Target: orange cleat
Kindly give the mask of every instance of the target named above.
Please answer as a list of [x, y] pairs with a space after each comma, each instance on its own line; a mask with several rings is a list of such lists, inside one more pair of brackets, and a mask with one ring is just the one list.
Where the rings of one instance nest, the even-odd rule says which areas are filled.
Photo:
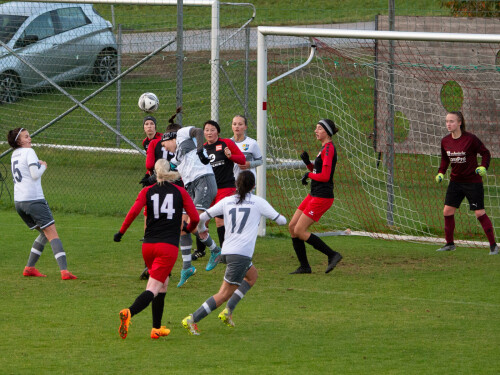
[[171, 331], [164, 326], [159, 327], [161, 328], [152, 328], [151, 333], [151, 338], [153, 339], [157, 339], [160, 337], [169, 335]]
[[23, 276], [28, 277], [46, 277], [46, 275], [41, 273], [34, 267], [30, 267], [26, 266], [23, 272]]
[[127, 336], [131, 318], [131, 314], [129, 309], [122, 309], [119, 314], [121, 323], [119, 329], [120, 338], [125, 339]]
[[61, 276], [62, 280], [65, 280], [76, 279], [78, 278], [69, 271], [67, 270], [62, 270], [61, 272]]

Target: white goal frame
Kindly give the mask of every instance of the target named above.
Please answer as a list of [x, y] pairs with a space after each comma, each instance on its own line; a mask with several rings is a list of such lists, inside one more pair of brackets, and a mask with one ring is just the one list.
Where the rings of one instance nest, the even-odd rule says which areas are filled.
[[[267, 60], [267, 45], [266, 36], [270, 35], [277, 36], [327, 37], [336, 38], [396, 40], [476, 43], [500, 43], [500, 34], [477, 34], [455, 33], [413, 32], [385, 31], [334, 29], [328, 29], [293, 27], [275, 27], [259, 26], [257, 30], [258, 39], [257, 60], [257, 141], [263, 156], [263, 166], [257, 169], [257, 195], [265, 199], [266, 195], [267, 149], [267, 86], [287, 75], [287, 72], [276, 79], [268, 81]], [[262, 218], [259, 228], [259, 236], [264, 236], [266, 232], [266, 225], [265, 218]], [[298, 69], [293, 69], [290, 74]]]

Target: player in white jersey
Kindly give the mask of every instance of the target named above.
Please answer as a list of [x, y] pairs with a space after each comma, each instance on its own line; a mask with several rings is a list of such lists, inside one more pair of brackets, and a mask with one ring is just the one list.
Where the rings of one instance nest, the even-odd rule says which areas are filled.
[[243, 170], [250, 170], [256, 177], [256, 167], [260, 166], [263, 163], [261, 151], [255, 139], [251, 138], [246, 135], [247, 128], [247, 118], [241, 115], [235, 115], [232, 121], [232, 125], [233, 137], [231, 138], [242, 152], [246, 159], [246, 163], [243, 165], [234, 164], [234, 173], [235, 179], [237, 178], [239, 173]]
[[62, 280], [77, 279], [74, 275], [67, 270], [67, 264], [66, 255], [56, 229], [51, 211], [45, 199], [41, 184], [41, 178], [47, 167], [47, 163], [39, 159], [32, 148], [31, 139], [28, 131], [23, 128], [17, 128], [9, 131], [7, 138], [9, 144], [14, 150], [11, 157], [11, 168], [14, 185], [14, 201], [16, 210], [28, 227], [39, 231], [40, 233], [33, 243], [27, 264], [23, 272], [23, 276], [46, 277], [34, 267], [40, 257], [47, 242], [49, 242], [59, 266]]
[[254, 252], [259, 223], [261, 216], [274, 220], [278, 225], [285, 225], [287, 221], [285, 217], [281, 215], [265, 200], [250, 193], [255, 185], [255, 176], [249, 171], [242, 171], [236, 180], [237, 194], [224, 198], [201, 215], [198, 230], [202, 238], [207, 232], [205, 224], [212, 216], [223, 215], [225, 220], [226, 234], [222, 249], [222, 262], [227, 264], [223, 282], [218, 293], [210, 297], [192, 314], [186, 317], [182, 322], [183, 326], [187, 329], [190, 334], [198, 335], [197, 323], [222, 304], [227, 301], [226, 307], [219, 315], [219, 319], [228, 326], [233, 327], [232, 313], [237, 304], [255, 283], [258, 275], [257, 270], [252, 263], [252, 257]]
[[[217, 187], [214, 174], [208, 158], [204, 153], [203, 144], [203, 131], [192, 126], [184, 128], [177, 124], [172, 124], [167, 127], [167, 131], [162, 137], [162, 146], [168, 151], [175, 154], [171, 162], [177, 166], [177, 170], [180, 174], [184, 183], [185, 188], [192, 199], [198, 212], [202, 213], [209, 207], [217, 192]], [[181, 234], [180, 245], [183, 262], [183, 267], [181, 271], [181, 278], [178, 284], [178, 287], [182, 286], [197, 270], [191, 263], [192, 259], [191, 251], [192, 247], [191, 233], [183, 230]], [[213, 270], [220, 260], [220, 249], [215, 243], [209, 235], [206, 239], [200, 240], [211, 250], [211, 255], [206, 267], [207, 271]], [[196, 231], [194, 234], [199, 238]]]

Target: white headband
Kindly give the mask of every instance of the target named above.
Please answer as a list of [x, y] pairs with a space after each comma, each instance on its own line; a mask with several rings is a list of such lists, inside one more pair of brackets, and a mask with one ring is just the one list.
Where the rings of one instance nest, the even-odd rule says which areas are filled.
[[319, 120], [318, 123], [322, 125], [329, 134], [330, 136], [333, 135], [333, 132], [330, 126], [327, 122], [323, 120]]
[[17, 135], [16, 134], [15, 141], [13, 142], [17, 142], [17, 140], [22, 131], [26, 129], [22, 128], [21, 128]]

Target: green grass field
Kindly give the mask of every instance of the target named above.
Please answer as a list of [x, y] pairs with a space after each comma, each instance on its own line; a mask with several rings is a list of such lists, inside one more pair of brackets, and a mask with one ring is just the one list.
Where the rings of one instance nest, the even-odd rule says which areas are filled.
[[500, 341], [499, 297], [497, 276], [500, 257], [487, 255], [487, 250], [459, 248], [455, 253], [435, 253], [436, 246], [347, 236], [326, 238], [327, 243], [344, 255], [344, 259], [332, 273], [325, 275], [326, 260], [322, 254], [307, 248], [313, 271], [311, 275], [287, 275], [297, 266], [290, 239], [286, 236], [258, 238], [254, 262], [259, 271], [259, 281], [238, 306], [234, 313], [235, 329], [226, 328], [217, 318], [220, 308], [199, 323], [201, 336], [189, 336], [179, 322], [219, 289], [225, 267], [219, 266], [210, 273], [204, 271], [206, 259], [195, 262], [198, 272], [183, 288], [177, 288], [180, 260], [176, 265], [166, 300], [164, 322], [172, 331], [170, 336], [156, 341], [149, 338], [151, 323], [150, 307], [133, 318], [129, 336], [123, 341], [118, 334], [118, 310], [129, 306], [146, 285], [138, 278], [143, 266], [139, 240], [142, 236], [142, 220], [136, 220], [119, 244], [111, 240], [124, 217], [101, 217], [55, 213], [56, 224], [68, 256], [69, 269], [78, 276], [78, 280], [62, 281], [49, 245], [45, 250], [37, 266], [48, 278], [23, 278], [22, 273], [35, 233], [31, 233], [13, 210], [2, 210], [0, 220], [3, 261], [0, 266], [2, 307], [0, 311], [0, 370], [1, 374], [109, 374], [165, 372], [176, 374], [204, 373], [295, 374], [497, 374], [500, 363], [498, 352]]

